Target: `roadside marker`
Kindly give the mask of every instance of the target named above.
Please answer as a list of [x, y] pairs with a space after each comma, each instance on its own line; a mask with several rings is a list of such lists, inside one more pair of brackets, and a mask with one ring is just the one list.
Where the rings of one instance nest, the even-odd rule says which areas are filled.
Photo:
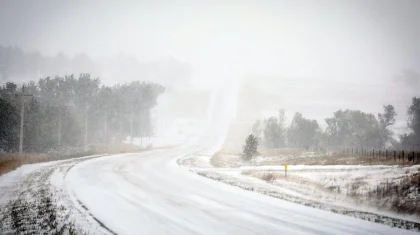
[[287, 179], [287, 171], [288, 165], [286, 164], [284, 164], [285, 172], [285, 176]]

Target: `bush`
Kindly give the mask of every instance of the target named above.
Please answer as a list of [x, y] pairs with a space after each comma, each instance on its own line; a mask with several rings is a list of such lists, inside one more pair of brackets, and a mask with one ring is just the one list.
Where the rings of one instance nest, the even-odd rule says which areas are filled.
[[267, 182], [273, 182], [276, 178], [274, 174], [272, 173], [267, 173], [269, 174], [264, 174], [262, 177], [262, 179], [266, 181]]

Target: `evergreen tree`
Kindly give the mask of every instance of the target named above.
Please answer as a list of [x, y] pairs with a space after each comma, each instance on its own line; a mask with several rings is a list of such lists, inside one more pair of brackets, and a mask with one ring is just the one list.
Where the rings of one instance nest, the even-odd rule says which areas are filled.
[[246, 138], [245, 144], [243, 147], [243, 151], [241, 156], [243, 160], [249, 161], [252, 157], [258, 154], [258, 147], [259, 143], [257, 137], [252, 134]]

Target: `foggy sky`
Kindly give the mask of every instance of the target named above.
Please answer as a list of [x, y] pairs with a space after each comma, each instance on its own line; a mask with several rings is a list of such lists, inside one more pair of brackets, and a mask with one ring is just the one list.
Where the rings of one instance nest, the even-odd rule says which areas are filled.
[[72, 54], [84, 52], [93, 55], [108, 55], [123, 52], [133, 54], [141, 60], [150, 60], [165, 56], [170, 56], [194, 63], [198, 67], [207, 67], [210, 62], [233, 69], [262, 73], [317, 77], [333, 77], [338, 74], [355, 79], [365, 76], [382, 76], [418, 64], [420, 47], [420, 19], [417, 15], [420, 10], [420, 1], [240, 1], [218, 4], [190, 1], [117, 1], [10, 1], [0, 0], [0, 45], [16, 45], [28, 50], [36, 50], [52, 55], [61, 52]]
[[[369, 107], [378, 107], [375, 111], [380, 111], [382, 104], [394, 102], [395, 98], [389, 95], [392, 90], [404, 85], [397, 76], [405, 69], [419, 70], [420, 57], [420, 1], [400, 1], [388, 0], [368, 1], [362, 0], [316, 1], [175, 1], [73, 1], [21, 0], [13, 1], [0, 0], [0, 45], [16, 45], [27, 51], [39, 51], [44, 54], [54, 55], [60, 52], [70, 55], [85, 53], [94, 56], [108, 56], [123, 52], [134, 55], [142, 62], [169, 56], [191, 63], [197, 75], [210, 80], [221, 80], [233, 75], [240, 76], [252, 74], [281, 76], [286, 84], [289, 78], [341, 83], [345, 86], [354, 84], [365, 87], [356, 106], [363, 110], [363, 103], [369, 103]], [[407, 96], [396, 104], [398, 113], [405, 113], [405, 107], [417, 89], [401, 92]], [[387, 89], [382, 92], [376, 91], [369, 96], [369, 90], [383, 86]]]

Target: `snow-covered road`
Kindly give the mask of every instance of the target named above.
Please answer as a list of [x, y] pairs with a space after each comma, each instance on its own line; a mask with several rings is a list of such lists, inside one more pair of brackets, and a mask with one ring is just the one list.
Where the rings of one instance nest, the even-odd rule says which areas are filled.
[[182, 147], [173, 149], [151, 151], [137, 154], [98, 158], [83, 162], [73, 167], [68, 173], [65, 180], [68, 188], [96, 219], [100, 221], [112, 232], [119, 234], [412, 234], [412, 232], [325, 211], [292, 203], [227, 185], [192, 173], [186, 168], [178, 166], [176, 162], [178, 158], [197, 151], [197, 147]]

